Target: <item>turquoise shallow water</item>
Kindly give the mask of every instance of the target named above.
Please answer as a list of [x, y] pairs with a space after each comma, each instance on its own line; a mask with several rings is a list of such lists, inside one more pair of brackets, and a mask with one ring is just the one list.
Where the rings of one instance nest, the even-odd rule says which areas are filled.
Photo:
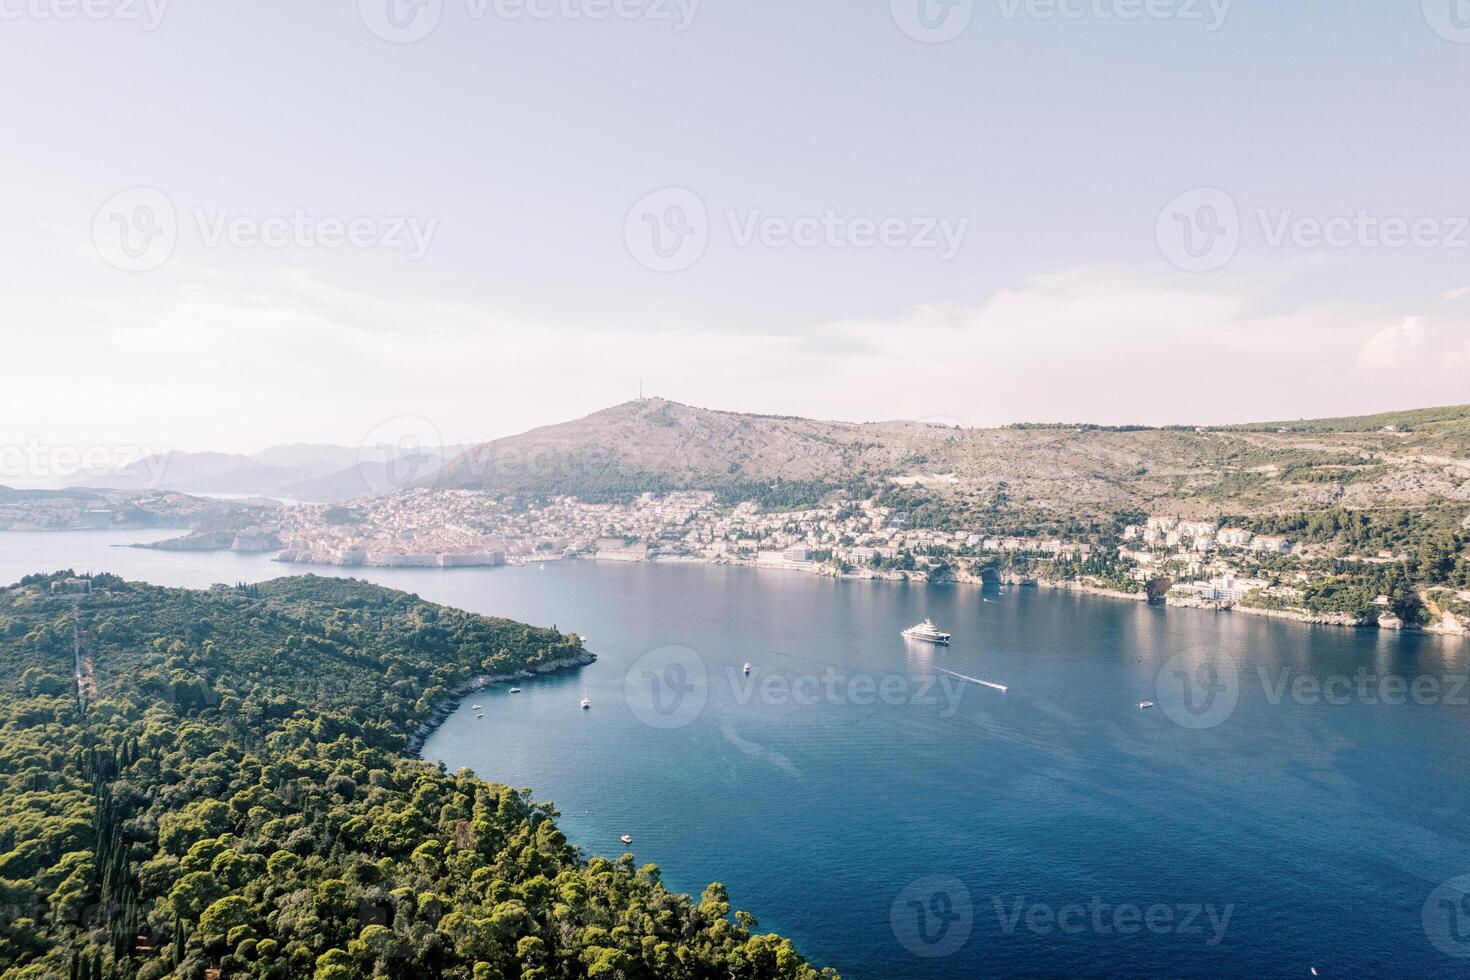
[[[808, 955], [853, 977], [1084, 976], [1263, 976], [1463, 976], [1470, 957], [1470, 905], [1441, 883], [1470, 873], [1470, 711], [1457, 681], [1470, 667], [1470, 646], [1457, 640], [1348, 631], [1061, 594], [821, 580], [801, 574], [701, 567], [553, 563], [540, 567], [453, 571], [375, 569], [358, 574], [448, 604], [584, 633], [600, 661], [579, 672], [476, 693], [429, 739], [424, 755], [557, 801], [566, 833], [589, 853], [617, 856], [627, 832], [638, 861], [659, 863], [670, 886], [695, 892], [716, 879], [767, 928], [791, 935]], [[139, 535], [0, 535], [0, 580], [64, 564], [182, 586], [265, 578], [293, 570], [260, 557], [119, 551], [106, 546]], [[942, 651], [904, 643], [897, 631], [928, 615], [956, 636]], [[1420, 697], [1396, 697], [1395, 677], [1420, 682]], [[1006, 694], [938, 671], [1008, 685]]]

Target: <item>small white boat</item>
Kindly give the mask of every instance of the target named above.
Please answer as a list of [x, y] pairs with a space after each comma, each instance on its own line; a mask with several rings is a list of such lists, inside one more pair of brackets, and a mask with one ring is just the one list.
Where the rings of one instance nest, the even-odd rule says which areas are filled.
[[623, 834], [620, 839], [623, 844], [627, 845], [633, 843], [633, 838], [627, 834]]
[[592, 703], [587, 695], [586, 689], [584, 686], [584, 695], [580, 703], [581, 710], [590, 710]]
[[746, 662], [743, 667], [743, 671], [745, 675], [749, 675], [752, 670], [752, 663]]
[[951, 633], [941, 631], [934, 625], [932, 621], [926, 618], [923, 622], [902, 631], [902, 635], [907, 638], [940, 645], [948, 645], [951, 639]]
[[522, 693], [522, 689], [518, 687], [511, 687], [508, 693], [513, 694], [517, 694]]
[[473, 704], [472, 706], [472, 710], [481, 710], [482, 706], [479, 704]]
[[1137, 706], [1140, 709], [1147, 709], [1155, 706], [1155, 702], [1146, 700], [1139, 702]]
[[482, 719], [484, 718], [484, 714], [482, 713], [477, 713], [476, 715], [477, 719]]

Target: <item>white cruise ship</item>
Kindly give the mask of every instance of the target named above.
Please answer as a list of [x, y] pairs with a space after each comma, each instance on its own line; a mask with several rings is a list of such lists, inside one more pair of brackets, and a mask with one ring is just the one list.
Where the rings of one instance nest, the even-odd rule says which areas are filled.
[[902, 635], [907, 638], [942, 645], [948, 645], [952, 634], [938, 630], [930, 619], [926, 619], [922, 622], [902, 631]]

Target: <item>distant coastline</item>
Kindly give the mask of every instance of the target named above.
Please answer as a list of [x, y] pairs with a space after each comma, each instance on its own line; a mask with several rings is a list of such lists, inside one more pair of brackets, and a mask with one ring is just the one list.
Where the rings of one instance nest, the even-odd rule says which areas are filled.
[[[993, 584], [1063, 591], [1135, 603], [1145, 603], [1167, 607], [1238, 613], [1311, 625], [1470, 638], [1470, 624], [1452, 616], [1429, 626], [1388, 626], [1340, 613], [1316, 613], [1303, 609], [1273, 609], [1226, 601], [1210, 601], [1192, 597], [1167, 596], [1160, 600], [1151, 600], [1146, 591], [1130, 592], [1075, 580], [1024, 576], [1013, 573], [979, 575], [953, 570], [941, 577], [933, 578], [927, 572], [885, 569], [838, 570], [827, 564], [733, 559], [728, 557], [712, 559], [701, 556], [650, 556], [642, 559], [612, 558], [589, 555], [575, 558], [549, 557], [510, 564], [538, 564], [569, 561], [599, 561], [620, 564], [652, 564], [738, 567], [762, 570], [795, 572], [827, 578], [858, 581], [878, 581], [919, 585], [959, 584], [980, 585]], [[318, 564], [294, 558], [286, 562], [293, 564]]]

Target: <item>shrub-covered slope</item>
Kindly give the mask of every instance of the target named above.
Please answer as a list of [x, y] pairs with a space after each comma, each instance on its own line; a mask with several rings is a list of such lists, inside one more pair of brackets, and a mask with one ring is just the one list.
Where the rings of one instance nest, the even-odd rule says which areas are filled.
[[699, 901], [665, 890], [655, 866], [634, 867], [632, 858], [583, 860], [555, 827], [556, 810], [520, 791], [435, 767], [407, 755], [410, 733], [474, 678], [585, 658], [580, 638], [440, 607], [405, 594], [357, 582], [309, 577], [203, 592], [154, 588], [105, 576], [83, 581], [64, 574], [32, 577], [0, 594], [0, 978], [316, 977], [493, 978], [815, 978], [821, 976], [778, 936], [757, 935], [752, 917], [732, 910], [723, 886], [711, 885]]

